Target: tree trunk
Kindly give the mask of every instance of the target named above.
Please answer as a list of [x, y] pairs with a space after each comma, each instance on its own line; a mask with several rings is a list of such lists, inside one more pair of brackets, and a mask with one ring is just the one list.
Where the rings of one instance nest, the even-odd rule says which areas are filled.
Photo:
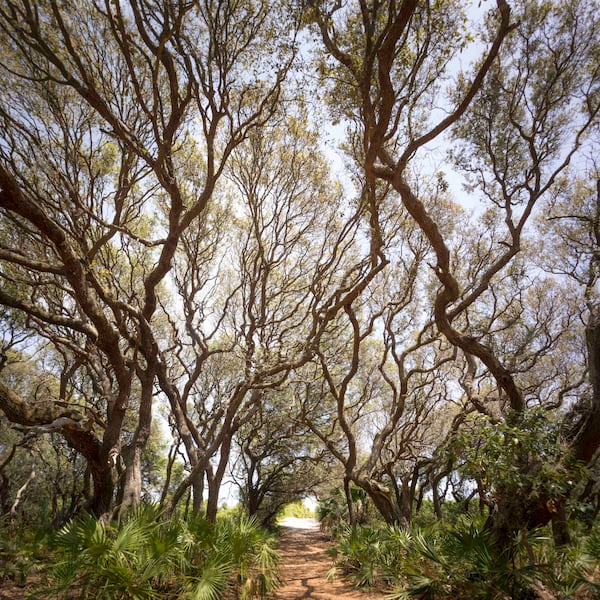
[[355, 508], [354, 503], [352, 496], [351, 489], [351, 483], [349, 477], [345, 476], [343, 482], [344, 488], [344, 492], [347, 506], [349, 522], [350, 526], [355, 526], [357, 521]]
[[142, 457], [151, 433], [152, 419], [152, 401], [155, 372], [151, 369], [144, 372], [141, 381], [142, 386], [140, 396], [140, 402], [138, 412], [138, 422], [131, 445], [125, 457], [126, 466], [122, 494], [122, 500], [120, 511], [126, 512], [130, 509], [136, 507], [140, 504], [142, 492]]
[[404, 528], [409, 529], [412, 515], [412, 494], [415, 490], [411, 484], [411, 475], [406, 475], [400, 479], [400, 487], [391, 470], [388, 473], [394, 489], [394, 495], [396, 510], [399, 516], [399, 522]]
[[36, 476], [35, 469], [32, 469], [28, 478], [24, 483], [18, 490], [13, 503], [10, 509], [9, 513], [11, 517], [16, 515], [16, 512], [19, 505], [27, 488]]
[[194, 474], [192, 481], [192, 511], [194, 516], [198, 516], [202, 513], [204, 506], [204, 484], [205, 472], [201, 470]]
[[556, 514], [552, 517], [552, 527], [554, 543], [556, 547], [567, 546], [571, 544], [571, 539], [569, 531], [565, 508], [562, 505], [557, 508]]
[[10, 497], [10, 481], [4, 471], [6, 467], [14, 457], [16, 452], [17, 447], [14, 443], [9, 453], [0, 465], [0, 515], [3, 515], [9, 512], [11, 504]]
[[228, 465], [230, 456], [233, 431], [229, 430], [225, 436], [221, 445], [219, 456], [219, 460], [216, 471], [213, 472], [211, 468], [207, 470], [208, 486], [208, 495], [206, 513], [206, 519], [214, 523], [217, 517], [219, 493], [222, 481]]
[[419, 514], [422, 507], [423, 500], [425, 495], [425, 485], [423, 485], [419, 488], [419, 492], [417, 496], [415, 510], [417, 514]]
[[484, 527], [490, 531], [492, 539], [500, 550], [505, 551], [510, 551], [513, 546], [514, 539], [517, 532], [525, 528], [528, 521], [527, 516], [528, 511], [525, 505], [525, 499], [518, 489], [514, 488], [499, 490], [496, 496], [497, 500], [492, 509]]
[[410, 526], [412, 514], [413, 495], [415, 489], [411, 484], [411, 476], [407, 474], [402, 480], [400, 509], [401, 515], [401, 523], [407, 530]]
[[130, 509], [138, 506], [141, 500], [142, 486], [142, 456], [143, 448], [134, 441], [133, 445], [127, 450], [126, 454], [124, 479], [122, 484], [121, 499], [119, 510], [120, 514], [126, 514]]
[[439, 482], [436, 478], [432, 484], [433, 506], [436, 517], [439, 521], [443, 521], [443, 514], [441, 508], [441, 500], [438, 487]]
[[216, 522], [218, 509], [218, 501], [220, 486], [220, 481], [212, 474], [208, 474], [208, 496], [206, 506], [206, 519], [210, 522]]
[[366, 491], [375, 506], [387, 524], [400, 524], [402, 521], [402, 515], [396, 502], [395, 501], [391, 492], [388, 488], [372, 480], [365, 479], [356, 482], [362, 489]]
[[81, 453], [87, 461], [88, 469], [92, 482], [92, 494], [88, 499], [84, 509], [98, 517], [109, 514], [112, 508], [115, 486], [113, 465], [110, 459], [104, 455], [102, 446], [96, 438], [89, 432], [66, 430], [63, 434], [69, 445]]
[[198, 462], [192, 468], [190, 473], [178, 486], [167, 503], [164, 518], [171, 518], [176, 507], [180, 501], [193, 484], [195, 478], [199, 476], [198, 473], [204, 473], [203, 463]]
[[160, 499], [159, 503], [161, 508], [164, 506], [171, 484], [173, 466], [175, 462], [177, 452], [177, 448], [179, 443], [178, 441], [172, 445], [169, 453], [167, 462], [166, 475], [164, 480]]
[[589, 380], [592, 386], [592, 396], [590, 405], [585, 408], [587, 413], [574, 440], [574, 455], [575, 459], [586, 464], [591, 461], [600, 446], [600, 410], [600, 307], [595, 307], [591, 312], [586, 329], [586, 340], [588, 355]]

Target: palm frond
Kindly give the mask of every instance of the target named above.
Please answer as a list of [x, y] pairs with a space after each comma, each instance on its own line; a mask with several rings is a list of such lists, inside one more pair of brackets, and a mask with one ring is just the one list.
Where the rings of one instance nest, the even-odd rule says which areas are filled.
[[228, 562], [215, 562], [217, 561], [205, 565], [199, 578], [190, 578], [185, 585], [183, 598], [186, 600], [219, 600], [229, 580], [232, 570], [232, 565]]
[[424, 558], [440, 565], [444, 565], [446, 563], [445, 558], [435, 540], [431, 534], [427, 534], [423, 531], [416, 531], [413, 536], [413, 545], [416, 551]]

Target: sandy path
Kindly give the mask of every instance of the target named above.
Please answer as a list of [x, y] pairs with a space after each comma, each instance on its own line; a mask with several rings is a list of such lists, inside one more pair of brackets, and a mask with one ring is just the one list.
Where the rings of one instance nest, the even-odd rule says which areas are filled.
[[383, 596], [366, 593], [357, 590], [349, 583], [339, 578], [332, 581], [326, 580], [326, 575], [332, 565], [331, 558], [326, 554], [326, 550], [330, 543], [327, 537], [320, 532], [316, 521], [309, 519], [289, 519], [282, 523], [283, 529], [279, 546], [281, 553], [281, 575], [283, 583], [274, 597], [277, 600], [299, 600], [303, 599], [322, 600], [381, 600]]

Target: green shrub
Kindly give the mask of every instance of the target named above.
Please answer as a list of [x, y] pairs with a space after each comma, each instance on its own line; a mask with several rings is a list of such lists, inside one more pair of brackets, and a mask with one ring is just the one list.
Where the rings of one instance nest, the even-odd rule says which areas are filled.
[[277, 586], [277, 555], [273, 538], [257, 526], [255, 521], [239, 514], [228, 514], [218, 519], [216, 525], [198, 517], [187, 521], [179, 519], [162, 520], [156, 508], [146, 506], [130, 514], [126, 519], [110, 524], [99, 522], [90, 516], [67, 524], [55, 538], [56, 557], [53, 568], [56, 592], [72, 596], [73, 590], [79, 590], [79, 598], [92, 598], [100, 600], [150, 600], [166, 597], [200, 600], [218, 600], [229, 590], [242, 600], [264, 596]]
[[11, 581], [18, 585], [23, 585], [30, 574], [41, 571], [48, 557], [47, 547], [49, 534], [46, 530], [35, 528], [29, 529], [25, 528], [14, 532], [11, 526], [5, 523], [0, 523], [0, 584], [4, 581]]
[[545, 544], [540, 550], [538, 556], [538, 564], [543, 573], [542, 577], [546, 585], [560, 598], [581, 597], [587, 598], [594, 597], [600, 597], [600, 585], [597, 581], [598, 574], [597, 567], [600, 562], [600, 523], [598, 523], [590, 533], [577, 522], [571, 522], [572, 538], [572, 545], [555, 548], [553, 544]]
[[348, 527], [338, 533], [337, 542], [329, 552], [334, 560], [334, 569], [330, 570], [330, 575], [334, 575], [339, 569], [359, 587], [367, 586], [386, 587], [397, 582], [398, 573], [404, 568], [408, 536], [407, 531], [399, 526], [389, 526], [381, 525]]
[[278, 514], [278, 519], [289, 518], [287, 517], [298, 518], [315, 518], [315, 511], [310, 508], [304, 504], [303, 500], [297, 500], [299, 501], [292, 502], [285, 505]]
[[[317, 517], [320, 522], [322, 530], [330, 532], [333, 537], [338, 537], [338, 533], [343, 532], [349, 523], [349, 515], [347, 503], [344, 491], [340, 488], [335, 488], [328, 497], [319, 501], [317, 507]], [[365, 491], [352, 485], [350, 491], [355, 513], [356, 522], [361, 525], [365, 525], [373, 520], [371, 517], [371, 503]]]
[[375, 585], [392, 589], [387, 598], [393, 599], [476, 598], [493, 598], [500, 592], [506, 596], [524, 600], [532, 596], [531, 588], [541, 569], [529, 564], [527, 549], [542, 542], [533, 535], [515, 544], [516, 553], [509, 558], [497, 551], [489, 535], [480, 522], [464, 517], [455, 524], [408, 531], [396, 526], [349, 528], [339, 536], [333, 554], [336, 566], [352, 576], [357, 585]]

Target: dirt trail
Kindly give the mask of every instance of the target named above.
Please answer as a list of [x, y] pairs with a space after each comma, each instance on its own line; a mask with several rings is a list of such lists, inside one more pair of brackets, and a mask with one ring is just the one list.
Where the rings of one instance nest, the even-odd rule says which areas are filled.
[[381, 600], [383, 596], [356, 590], [351, 584], [338, 577], [331, 582], [325, 578], [332, 565], [331, 558], [326, 554], [326, 550], [330, 543], [327, 537], [319, 531], [318, 524], [312, 519], [291, 519], [282, 523], [283, 529], [279, 546], [281, 553], [281, 575], [283, 583], [274, 596], [275, 600]]

